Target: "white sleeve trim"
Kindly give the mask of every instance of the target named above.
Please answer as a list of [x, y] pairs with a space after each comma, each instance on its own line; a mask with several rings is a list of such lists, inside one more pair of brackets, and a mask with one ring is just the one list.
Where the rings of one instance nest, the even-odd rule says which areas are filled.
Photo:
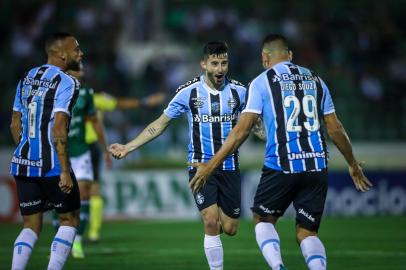
[[330, 114], [335, 112], [335, 109], [332, 109], [332, 110], [325, 112], [324, 111], [324, 115]]
[[166, 108], [163, 112], [167, 117], [172, 119], [176, 119], [179, 118], [175, 116], [175, 117], [171, 115], [168, 115]]
[[243, 113], [248, 112], [258, 114], [262, 114], [262, 112], [258, 110], [250, 109], [245, 109], [241, 112]]
[[55, 108], [54, 110], [53, 108], [53, 113], [58, 112], [63, 112], [67, 114], [69, 116], [70, 116], [70, 112], [64, 108]]
[[15, 107], [13, 107], [13, 111], [20, 112], [21, 112], [21, 110]]

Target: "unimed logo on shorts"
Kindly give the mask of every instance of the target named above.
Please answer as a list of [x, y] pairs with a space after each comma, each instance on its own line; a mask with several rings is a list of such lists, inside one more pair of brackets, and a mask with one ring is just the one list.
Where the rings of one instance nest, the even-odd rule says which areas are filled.
[[299, 215], [300, 214], [301, 214], [311, 221], [314, 222], [315, 222], [315, 218], [310, 214], [303, 210], [305, 209], [301, 208], [298, 210]]

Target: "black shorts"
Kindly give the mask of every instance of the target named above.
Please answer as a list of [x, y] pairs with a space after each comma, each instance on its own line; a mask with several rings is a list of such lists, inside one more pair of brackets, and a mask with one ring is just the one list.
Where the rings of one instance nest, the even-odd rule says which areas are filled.
[[254, 200], [254, 206], [251, 208], [253, 212], [263, 217], [270, 215], [277, 217], [281, 217], [292, 202], [296, 212], [296, 224], [308, 230], [317, 232], [319, 228], [322, 215], [327, 194], [328, 184], [327, 169], [317, 172], [308, 172], [287, 174], [264, 167], [260, 181], [258, 185]]
[[[239, 218], [241, 210], [241, 179], [239, 171], [230, 171], [216, 170], [199, 192], [193, 194], [195, 199], [195, 203], [200, 211], [214, 204], [218, 205], [226, 215], [232, 218]], [[189, 181], [192, 179], [196, 172], [196, 170], [189, 170]]]
[[93, 173], [94, 181], [99, 181], [100, 174], [99, 173], [100, 167], [100, 163], [101, 151], [99, 146], [97, 142], [90, 144], [89, 145], [91, 156], [91, 160], [93, 167]]
[[69, 194], [62, 192], [59, 186], [60, 176], [50, 177], [34, 177], [14, 176], [16, 183], [18, 197], [19, 201], [20, 209], [22, 215], [30, 215], [43, 212], [48, 210], [55, 209], [57, 213], [68, 213], [80, 209], [80, 195], [78, 185], [75, 177], [73, 173], [71, 173], [73, 184], [73, 188]]

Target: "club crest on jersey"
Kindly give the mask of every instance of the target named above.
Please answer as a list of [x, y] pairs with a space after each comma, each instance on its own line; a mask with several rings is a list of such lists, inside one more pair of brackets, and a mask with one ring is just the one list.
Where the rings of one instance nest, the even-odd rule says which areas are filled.
[[195, 197], [197, 204], [201, 205], [202, 204], [203, 204], [205, 199], [203, 195], [199, 192], [200, 193], [197, 193]]
[[201, 108], [204, 106], [205, 97], [195, 97], [197, 98], [192, 98], [194, 108], [196, 109]]
[[220, 112], [220, 103], [218, 102], [213, 102], [211, 105], [211, 109], [212, 113], [215, 113]]
[[228, 101], [228, 106], [232, 109], [234, 109], [237, 105], [237, 101], [233, 98], [231, 97]]

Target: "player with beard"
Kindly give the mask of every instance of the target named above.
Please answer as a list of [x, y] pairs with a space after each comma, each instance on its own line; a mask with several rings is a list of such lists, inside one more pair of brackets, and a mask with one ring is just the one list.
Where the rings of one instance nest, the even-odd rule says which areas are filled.
[[[171, 122], [185, 113], [189, 124], [188, 162], [207, 162], [215, 154], [227, 137], [232, 128], [236, 125], [239, 115], [244, 106], [246, 89], [241, 83], [226, 77], [228, 70], [228, 48], [225, 42], [214, 41], [206, 44], [203, 50], [203, 56], [200, 63], [204, 74], [191, 80], [178, 88], [174, 97], [159, 118], [151, 123], [134, 139], [125, 145], [113, 143], [110, 147], [110, 151], [115, 158], [120, 159], [162, 134]], [[241, 187], [238, 156], [238, 151], [234, 151], [216, 168], [216, 172], [211, 176], [212, 181], [201, 190], [193, 194], [204, 224], [204, 248], [210, 269], [223, 269], [223, 250], [220, 235], [221, 230], [231, 236], [236, 234], [239, 222], [241, 195]], [[194, 176], [195, 170], [189, 166], [189, 175], [190, 179]]]
[[23, 219], [23, 229], [18, 236], [15, 242], [11, 269], [25, 269], [32, 250], [37, 240], [42, 227], [43, 212], [49, 209], [55, 209], [59, 216], [60, 226], [52, 242], [48, 269], [62, 269], [71, 249], [79, 219], [80, 202], [78, 185], [69, 163], [67, 148], [69, 124], [72, 110], [79, 92], [80, 83], [64, 71], [68, 70], [78, 70], [82, 59], [83, 54], [76, 39], [69, 33], [55, 33], [48, 37], [45, 46], [48, 58], [47, 64], [36, 67], [30, 70], [23, 75], [17, 86], [12, 116], [11, 132], [17, 147], [12, 158], [11, 173], [15, 177], [20, 208]]

